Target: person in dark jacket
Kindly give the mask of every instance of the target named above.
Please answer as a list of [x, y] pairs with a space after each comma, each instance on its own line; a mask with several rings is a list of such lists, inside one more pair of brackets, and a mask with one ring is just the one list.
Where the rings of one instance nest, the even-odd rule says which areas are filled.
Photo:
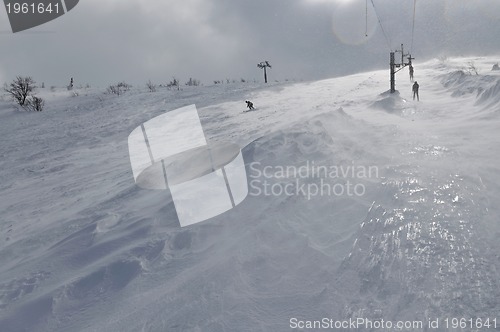
[[419, 101], [419, 85], [417, 81], [414, 82], [416, 83], [414, 83], [412, 88], [413, 92], [413, 100], [415, 100], [415, 96], [416, 96], [418, 101]]
[[245, 101], [249, 110], [255, 109], [254, 108], [253, 103], [250, 101]]

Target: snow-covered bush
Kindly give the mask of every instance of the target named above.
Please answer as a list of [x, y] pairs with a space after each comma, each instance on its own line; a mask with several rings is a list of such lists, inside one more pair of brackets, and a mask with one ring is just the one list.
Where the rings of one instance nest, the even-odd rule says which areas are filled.
[[119, 96], [120, 95], [130, 90], [131, 87], [132, 86], [124, 82], [121, 82], [114, 85], [110, 85], [107, 89], [107, 93], [110, 94], [115, 94]]
[[500, 70], [500, 68], [499, 63], [497, 63], [493, 65], [492, 70], [492, 71], [496, 71]]
[[467, 66], [466, 70], [469, 75], [476, 74], [474, 75], [479, 75], [478, 69], [473, 61], [470, 61], [467, 65]]
[[181, 89], [180, 88], [180, 83], [178, 79], [174, 77], [172, 78], [174, 79], [167, 84], [167, 88], [177, 87], [177, 90]]
[[146, 84], [146, 86], [150, 92], [156, 92], [157, 88], [157, 85], [153, 83], [149, 80]]
[[198, 86], [200, 85], [200, 81], [192, 78], [189, 78], [189, 81], [185, 83], [185, 85], [190, 86]]
[[43, 111], [45, 105], [45, 101], [42, 98], [34, 96], [30, 96], [32, 97], [28, 98], [25, 104], [25, 108], [30, 111], [35, 111], [39, 112]]

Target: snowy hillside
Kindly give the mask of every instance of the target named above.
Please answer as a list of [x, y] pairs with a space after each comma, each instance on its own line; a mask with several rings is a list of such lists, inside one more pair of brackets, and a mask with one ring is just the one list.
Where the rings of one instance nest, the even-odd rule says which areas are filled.
[[[0, 129], [4, 137], [0, 145], [0, 331], [291, 331], [290, 319], [307, 320], [362, 318], [391, 321], [424, 321], [451, 318], [498, 318], [496, 330], [500, 330], [500, 205], [500, 144], [500, 71], [490, 71], [497, 58], [479, 58], [474, 60], [480, 75], [469, 75], [462, 70], [471, 59], [436, 60], [415, 65], [415, 79], [420, 83], [420, 102], [413, 101], [407, 71], [398, 73], [396, 87], [400, 94], [388, 95], [388, 70], [379, 71], [314, 82], [265, 86], [237, 84], [185, 88], [181, 91], [160, 90], [154, 93], [134, 89], [121, 96], [106, 95], [99, 89], [80, 90], [77, 97], [66, 91], [41, 90], [38, 94], [48, 100], [44, 113], [19, 112], [6, 100], [0, 102]], [[195, 103], [209, 142], [233, 142], [242, 147], [249, 177], [282, 188], [289, 184], [294, 194], [251, 194], [236, 208], [202, 223], [181, 228], [169, 192], [140, 189], [134, 184], [126, 139], [136, 127], [160, 114]], [[303, 195], [296, 186], [321, 183], [316, 177], [279, 176], [280, 167], [312, 169], [315, 165], [345, 169], [364, 167], [379, 170], [371, 176], [321, 177], [328, 187], [353, 181], [366, 190], [360, 195]], [[244, 113], [246, 99], [253, 100], [257, 110]], [[258, 174], [266, 167], [273, 176]]]

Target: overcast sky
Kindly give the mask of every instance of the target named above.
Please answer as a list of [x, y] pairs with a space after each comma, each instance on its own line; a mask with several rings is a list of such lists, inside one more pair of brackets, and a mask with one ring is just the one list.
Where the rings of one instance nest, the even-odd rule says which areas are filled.
[[[133, 84], [143, 84], [149, 79], [157, 83], [168, 82], [174, 76], [184, 81], [191, 77], [199, 79], [205, 84], [212, 84], [213, 80], [240, 78], [262, 80], [262, 72], [256, 66], [259, 61], [268, 60], [273, 66], [269, 73], [271, 80], [295, 79], [312, 80], [387, 67], [389, 49], [403, 43], [410, 48], [414, 0], [373, 0], [389, 41], [389, 46], [379, 25], [370, 0], [368, 10], [368, 37], [365, 36], [366, 24], [365, 0], [106, 0], [81, 0], [74, 9], [56, 20], [24, 32], [12, 34], [5, 10], [0, 8], [0, 83], [9, 81], [17, 75], [30, 75], [38, 82], [43, 82], [47, 85], [65, 86], [73, 76], [76, 85], [89, 83], [101, 87], [123, 80]], [[500, 54], [500, 0], [417, 0], [413, 53], [417, 69], [418, 62], [438, 56], [487, 55]]]

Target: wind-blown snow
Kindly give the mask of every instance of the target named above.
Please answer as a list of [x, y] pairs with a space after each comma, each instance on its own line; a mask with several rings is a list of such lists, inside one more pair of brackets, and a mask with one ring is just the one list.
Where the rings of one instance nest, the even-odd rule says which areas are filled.
[[[40, 114], [16, 111], [7, 100], [0, 102], [0, 127], [4, 136], [0, 148], [0, 212], [0, 331], [290, 331], [289, 319], [363, 318], [392, 320], [423, 320], [448, 317], [497, 318], [500, 311], [499, 209], [500, 177], [498, 130], [500, 123], [500, 72], [490, 70], [497, 58], [474, 59], [480, 75], [468, 75], [462, 70], [470, 59], [452, 59], [415, 65], [415, 79], [420, 83], [420, 103], [411, 100], [411, 85], [406, 72], [397, 73], [398, 94], [388, 95], [388, 72], [378, 71], [315, 82], [264, 87], [241, 84], [186, 88], [182, 91], [161, 90], [153, 94], [137, 89], [119, 97], [107, 95], [98, 90], [80, 90], [78, 96], [70, 96], [67, 91], [40, 91], [47, 100], [46, 110]], [[234, 142], [242, 147], [249, 174], [251, 161], [270, 166], [339, 165], [377, 166], [379, 177], [360, 180], [367, 190], [363, 197], [337, 196], [248, 196], [243, 203], [226, 213], [199, 224], [180, 228], [169, 192], [139, 189], [134, 183], [128, 154], [127, 137], [134, 128], [161, 113], [196, 103], [208, 142]], [[243, 114], [246, 100], [252, 100], [257, 109]], [[296, 181], [292, 178], [269, 179], [283, 185]], [[331, 183], [342, 179], [325, 179]]]

